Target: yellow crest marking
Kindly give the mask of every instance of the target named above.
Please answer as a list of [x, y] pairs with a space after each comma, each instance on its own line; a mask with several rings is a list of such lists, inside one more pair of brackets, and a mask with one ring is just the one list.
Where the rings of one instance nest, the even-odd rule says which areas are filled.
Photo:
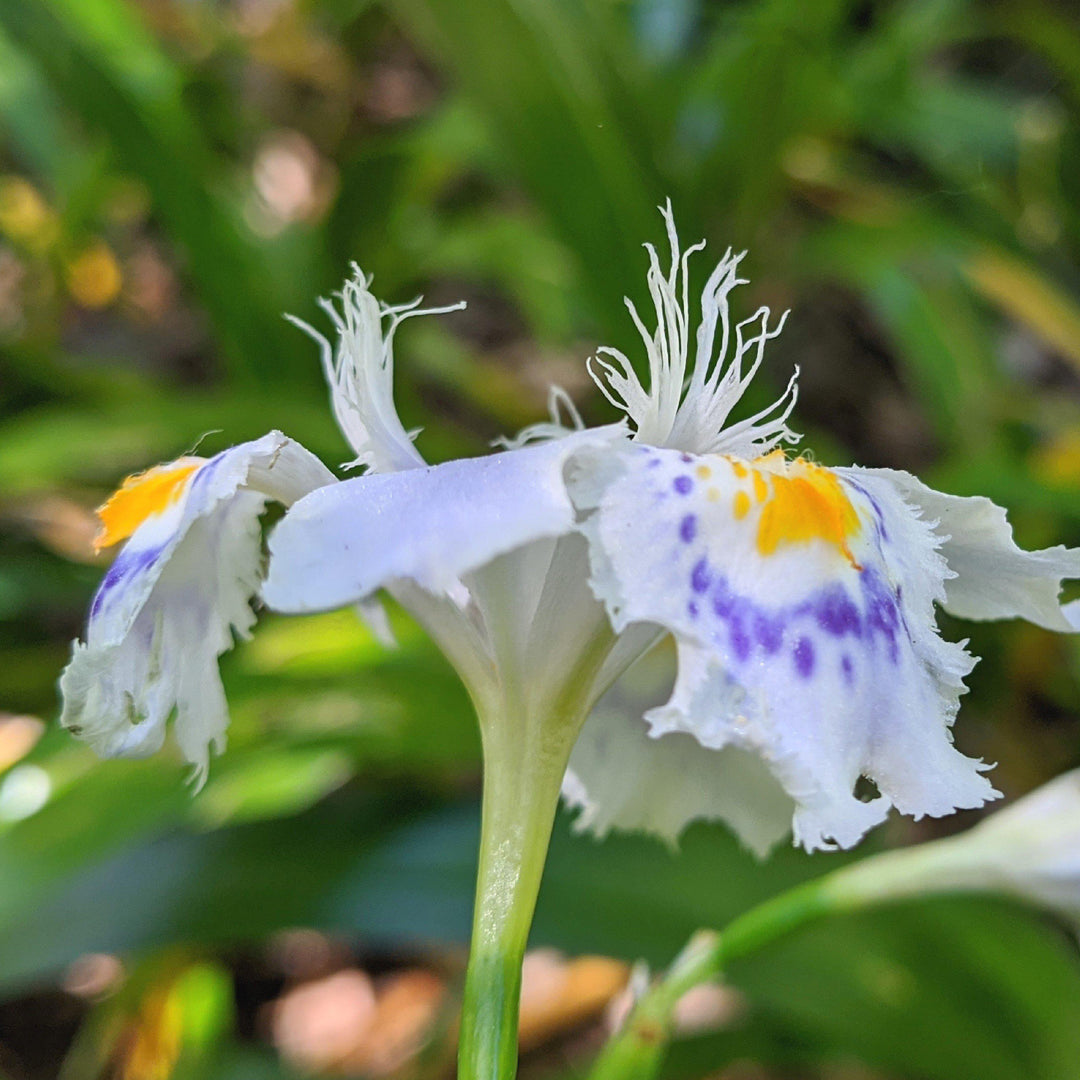
[[204, 463], [204, 459], [185, 457], [168, 464], [158, 466], [126, 478], [121, 486], [106, 503], [96, 511], [102, 526], [94, 540], [95, 552], [130, 537], [147, 518], [164, 510], [179, 498], [192, 474]]
[[[760, 506], [756, 539], [757, 551], [763, 556], [773, 555], [782, 545], [803, 543], [818, 539], [834, 544], [854, 569], [861, 569], [848, 547], [848, 540], [860, 532], [862, 523], [840, 481], [830, 470], [801, 458], [788, 461], [780, 450], [754, 460], [749, 469], [741, 462], [731, 458], [730, 463], [736, 478], [752, 477], [753, 497]], [[751, 507], [750, 495], [740, 489], [735, 496], [733, 509], [736, 520], [746, 517]]]

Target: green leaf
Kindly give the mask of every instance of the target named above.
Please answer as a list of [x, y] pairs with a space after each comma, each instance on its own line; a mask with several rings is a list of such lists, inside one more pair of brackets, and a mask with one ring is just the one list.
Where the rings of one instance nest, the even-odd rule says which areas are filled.
[[512, 178], [533, 197], [557, 235], [578, 256], [589, 308], [611, 338], [625, 341], [630, 333], [620, 297], [640, 290], [641, 241], [660, 232], [654, 206], [671, 193], [648, 154], [633, 93], [611, 62], [613, 45], [604, 38], [606, 22], [592, 16], [590, 5], [551, 4], [538, 0], [511, 3], [506, 0], [393, 0], [392, 9], [441, 66], [449, 70], [490, 130], [492, 141]]
[[72, 131], [69, 119], [63, 112], [59, 101], [37, 67], [13, 45], [6, 34], [0, 33], [0, 123], [26, 162], [58, 181], [78, 162], [83, 152]]
[[1008, 905], [979, 900], [955, 899], [909, 904], [816, 927], [735, 966], [730, 976], [761, 1010], [877, 1067], [907, 1075], [955, 1080], [1011, 1080], [1017, 1076], [1062, 1080], [1073, 1075], [1080, 1050], [1080, 964], [1063, 935]]
[[176, 247], [187, 257], [193, 281], [214, 321], [235, 373], [268, 382], [293, 368], [293, 350], [286, 342], [279, 314], [286, 307], [281, 298], [268, 294], [266, 271], [251, 237], [243, 234], [239, 213], [222, 194], [222, 165], [216, 161], [196, 121], [187, 111], [182, 98], [182, 75], [147, 33], [130, 6], [118, 0], [59, 0], [45, 5], [33, 0], [7, 0], [0, 8], [0, 28], [40, 70], [64, 105], [104, 135], [121, 165], [145, 182]]

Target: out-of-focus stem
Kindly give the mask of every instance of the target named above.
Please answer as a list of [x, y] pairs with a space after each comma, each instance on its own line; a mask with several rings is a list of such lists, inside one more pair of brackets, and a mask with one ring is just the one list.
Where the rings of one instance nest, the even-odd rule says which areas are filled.
[[875, 855], [788, 890], [736, 918], [720, 935], [702, 932], [694, 937], [664, 977], [642, 996], [622, 1030], [605, 1046], [590, 1074], [590, 1080], [650, 1080], [659, 1069], [672, 1034], [675, 1007], [683, 994], [694, 986], [718, 977], [732, 959], [744, 956], [798, 928], [827, 915], [866, 908], [912, 896], [994, 889], [996, 880], [988, 874], [983, 849], [965, 835]]
[[649, 1080], [658, 1073], [673, 1032], [675, 1008], [682, 996], [693, 987], [718, 977], [731, 959], [751, 953], [761, 946], [836, 909], [818, 879], [794, 888], [752, 909], [732, 922], [722, 934], [703, 930], [693, 937], [665, 975], [640, 998], [624, 1026], [607, 1045], [594, 1064], [588, 1080]]

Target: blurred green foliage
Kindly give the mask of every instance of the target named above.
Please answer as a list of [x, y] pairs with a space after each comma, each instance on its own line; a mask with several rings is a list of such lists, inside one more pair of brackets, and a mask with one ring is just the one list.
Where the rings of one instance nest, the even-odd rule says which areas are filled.
[[[548, 382], [563, 382], [594, 420], [607, 415], [582, 366], [598, 342], [638, 352], [621, 297], [644, 294], [642, 240], [661, 238], [656, 204], [671, 196], [684, 238], [750, 248], [745, 308], [764, 301], [793, 312], [757, 390], [760, 405], [802, 365], [801, 417], [822, 460], [915, 468], [949, 491], [987, 493], [1008, 507], [1024, 544], [1080, 540], [1080, 20], [1066, 4], [961, 0], [577, 0], [2, 0], [0, 17], [0, 647], [0, 929], [0, 1049], [16, 1006], [85, 952], [119, 952], [134, 972], [126, 988], [40, 1040], [44, 1063], [0, 1057], [13, 1079], [59, 1075], [74, 1080], [100, 1075], [124, 1013], [165, 1001], [178, 1023], [178, 1077], [285, 1076], [241, 1029], [223, 956], [261, 948], [279, 929], [306, 925], [399, 954], [456, 951], [467, 933], [475, 841], [478, 744], [464, 692], [416, 629], [395, 614], [400, 648], [384, 650], [347, 614], [264, 623], [225, 664], [234, 727], [204, 793], [191, 800], [176, 756], [104, 765], [53, 727], [55, 682], [101, 569], [89, 551], [90, 511], [125, 474], [202, 444], [209, 451], [281, 427], [334, 464], [347, 454], [330, 418], [311, 345], [280, 318], [286, 310], [308, 319], [357, 258], [386, 299], [470, 300], [467, 312], [409, 326], [400, 334], [399, 401], [430, 459], [471, 452], [541, 415]], [[961, 901], [915, 904], [806, 933], [731, 973], [750, 1005], [737, 1025], [678, 1045], [668, 1073], [699, 1077], [749, 1059], [778, 1074], [839, 1075], [853, 1059], [882, 1075], [950, 1080], [1067, 1080], [1080, 1062], [1080, 974], [1075, 945], [1060, 929], [1009, 906]], [[536, 942], [663, 964], [698, 925], [715, 925], [775, 890], [836, 862], [787, 852], [759, 867], [718, 828], [695, 826], [677, 856], [642, 838], [580, 839], [559, 824], [535, 930]], [[998, 786], [1017, 793], [1079, 761], [1080, 652], [1075, 644], [1028, 626], [948, 628], [982, 655], [956, 734], [966, 751], [998, 762]], [[910, 840], [947, 824], [892, 824], [876, 842]]]

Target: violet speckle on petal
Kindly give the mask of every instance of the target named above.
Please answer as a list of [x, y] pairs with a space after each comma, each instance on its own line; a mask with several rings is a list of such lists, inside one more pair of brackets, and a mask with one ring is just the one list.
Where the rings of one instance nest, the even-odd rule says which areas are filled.
[[201, 490], [209, 485], [215, 476], [221, 463], [226, 459], [228, 451], [221, 451], [201, 465], [191, 481], [192, 491]]
[[863, 630], [858, 610], [842, 586], [837, 586], [828, 590], [820, 602], [816, 612], [817, 622], [820, 628], [837, 637], [842, 637], [848, 634], [859, 638]]
[[693, 481], [689, 476], [681, 475], [674, 479], [673, 483], [673, 487], [676, 492], [682, 495], [688, 495], [693, 488]]
[[703, 557], [693, 566], [690, 582], [692, 590], [696, 593], [701, 594], [707, 592], [711, 583], [711, 575], [709, 571], [707, 560]]
[[808, 678], [812, 675], [815, 661], [813, 645], [808, 637], [802, 637], [794, 649], [793, 655], [796, 669], [801, 677]]
[[741, 619], [736, 618], [732, 620], [730, 632], [730, 642], [736, 657], [739, 661], [745, 661], [749, 657], [752, 644]]
[[762, 611], [755, 614], [754, 625], [754, 633], [759, 644], [766, 654], [772, 655], [779, 651], [783, 642], [784, 630], [784, 623], [782, 618], [768, 615]]
[[898, 603], [878, 574], [868, 570], [862, 573], [863, 590], [866, 603], [866, 625], [870, 636], [880, 633], [888, 642], [890, 659], [895, 663], [899, 654], [897, 640], [897, 635], [901, 625], [901, 617]]
[[717, 584], [712, 600], [713, 609], [718, 617], [726, 620], [731, 616], [736, 606], [736, 598], [732, 593], [725, 579], [721, 579]]
[[697, 517], [693, 514], [688, 514], [682, 519], [679, 530], [682, 541], [686, 543], [691, 543], [694, 539], [697, 533]]
[[92, 602], [90, 615], [93, 619], [99, 614], [109, 596], [117, 586], [148, 570], [157, 560], [164, 550], [164, 545], [141, 549], [124, 548], [109, 568], [98, 589]]

